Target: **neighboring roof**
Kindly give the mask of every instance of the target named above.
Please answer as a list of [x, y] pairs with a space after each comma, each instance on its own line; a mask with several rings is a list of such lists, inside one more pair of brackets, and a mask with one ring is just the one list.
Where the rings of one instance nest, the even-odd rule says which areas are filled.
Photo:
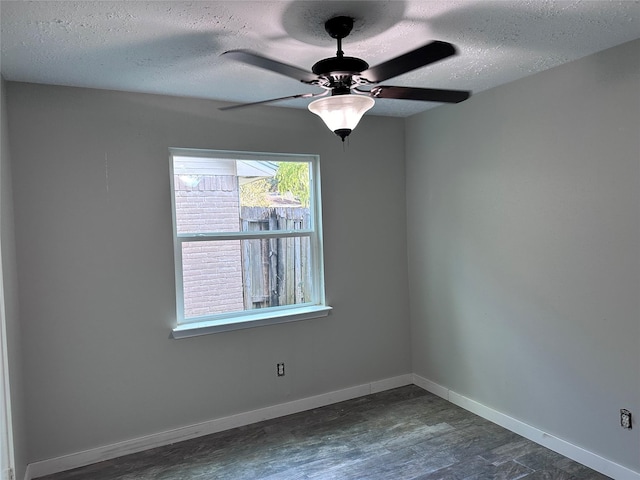
[[278, 164], [270, 161], [254, 161], [223, 159], [215, 159], [208, 157], [180, 156], [173, 156], [174, 162], [174, 173], [178, 175], [236, 175], [240, 177], [255, 179], [273, 177], [276, 173], [278, 169]]

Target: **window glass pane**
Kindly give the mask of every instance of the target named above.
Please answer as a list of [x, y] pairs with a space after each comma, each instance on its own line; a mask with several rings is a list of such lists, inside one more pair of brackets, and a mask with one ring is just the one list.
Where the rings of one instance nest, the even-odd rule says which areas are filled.
[[184, 318], [188, 318], [262, 308], [303, 304], [313, 302], [310, 239], [306, 237], [286, 237], [282, 238], [254, 239], [250, 240], [183, 242], [182, 251], [184, 307]]
[[202, 242], [182, 242], [182, 257], [184, 308], [184, 317], [187, 318], [238, 311], [244, 310], [243, 295], [242, 266], [239, 260], [241, 256], [241, 241], [232, 241]]
[[177, 234], [270, 230], [295, 230], [311, 228], [310, 206], [311, 194], [310, 162], [256, 161], [174, 156], [174, 187]]

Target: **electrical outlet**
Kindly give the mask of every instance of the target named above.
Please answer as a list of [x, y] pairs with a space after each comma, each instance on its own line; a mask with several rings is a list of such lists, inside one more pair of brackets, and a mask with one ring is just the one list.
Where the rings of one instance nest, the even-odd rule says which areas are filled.
[[277, 363], [277, 376], [280, 377], [285, 375], [285, 367], [284, 363]]
[[632, 415], [630, 411], [625, 409], [621, 409], [620, 412], [620, 424], [623, 428], [627, 429], [631, 429], [632, 427]]

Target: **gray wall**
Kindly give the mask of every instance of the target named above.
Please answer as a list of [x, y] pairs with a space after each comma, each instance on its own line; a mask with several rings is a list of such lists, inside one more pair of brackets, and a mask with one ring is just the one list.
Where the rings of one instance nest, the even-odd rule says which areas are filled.
[[[7, 83], [7, 111], [2, 111], [2, 218], [5, 285], [17, 296], [11, 273], [11, 202], [7, 168], [12, 167], [20, 302], [20, 335], [15, 304], [10, 313], [10, 348], [15, 386], [24, 385], [26, 402], [17, 397], [16, 415], [26, 412], [26, 425], [16, 422], [19, 465], [408, 372], [413, 350], [413, 371], [455, 391], [633, 469], [639, 471], [640, 428], [625, 432], [617, 425], [619, 407], [640, 412], [640, 148], [638, 41], [483, 93], [462, 104], [435, 109], [406, 121], [406, 144], [402, 120], [365, 116], [346, 149], [312, 114], [269, 107], [220, 114], [212, 101], [13, 83]], [[321, 154], [322, 162], [327, 298], [336, 309], [329, 318], [174, 341], [167, 338], [175, 317], [168, 161], [168, 146]], [[287, 361], [286, 379], [274, 378], [275, 362]], [[405, 149], [408, 216], [404, 217]], [[405, 241], [409, 251], [409, 274], [405, 267]], [[23, 447], [28, 432], [28, 453]]]
[[479, 402], [632, 469], [640, 472], [640, 427], [627, 432], [619, 426], [619, 409], [626, 406], [640, 418], [640, 56], [640, 41], [636, 41], [480, 94], [460, 105], [437, 108], [407, 120], [407, 167], [408, 247], [413, 364], [414, 372]]
[[27, 461], [25, 416], [24, 407], [20, 328], [18, 312], [17, 273], [16, 261], [14, 229], [13, 198], [11, 175], [11, 162], [9, 144], [9, 128], [6, 103], [5, 80], [0, 76], [0, 106], [1, 110], [0, 117], [1, 121], [0, 154], [0, 241], [2, 261], [2, 280], [7, 341], [7, 350], [11, 396], [14, 457], [16, 478], [23, 478]]
[[[410, 372], [410, 344], [408, 316], [404, 174], [404, 122], [400, 119], [366, 117], [346, 147], [309, 112], [267, 107], [220, 113], [213, 101], [14, 83], [7, 83], [12, 161], [29, 447], [28, 460], [32, 462], [132, 438]], [[328, 318], [170, 341], [175, 309], [168, 150], [170, 146], [276, 152], [318, 153], [321, 157], [327, 299], [334, 309]], [[274, 365], [283, 360], [287, 365], [287, 377], [277, 380]]]

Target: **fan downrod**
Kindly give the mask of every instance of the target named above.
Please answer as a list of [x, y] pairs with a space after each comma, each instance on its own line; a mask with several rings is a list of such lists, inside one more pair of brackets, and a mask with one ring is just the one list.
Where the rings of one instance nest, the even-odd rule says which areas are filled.
[[[345, 57], [342, 48], [342, 39], [349, 35], [352, 30], [354, 23], [354, 18], [345, 16], [338, 16], [329, 19], [325, 23], [325, 29], [330, 36], [337, 40], [337, 52], [335, 57], [327, 58], [319, 61], [314, 64], [312, 68], [313, 73], [320, 76], [329, 76], [337, 74], [356, 75], [370, 67], [364, 60], [353, 57]], [[348, 82], [350, 88], [350, 79]]]

